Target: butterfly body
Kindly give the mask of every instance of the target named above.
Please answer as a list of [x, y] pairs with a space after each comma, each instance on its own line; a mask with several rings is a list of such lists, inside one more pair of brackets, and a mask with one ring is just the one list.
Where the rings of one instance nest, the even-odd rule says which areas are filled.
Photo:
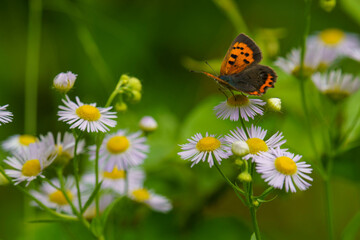
[[276, 73], [270, 67], [258, 64], [263, 57], [259, 48], [253, 40], [244, 34], [239, 34], [232, 43], [222, 63], [219, 77], [206, 72], [201, 72], [203, 73], [219, 82], [222, 85], [229, 89], [243, 92], [252, 95], [261, 95], [265, 93], [268, 88], [273, 88], [277, 77]]

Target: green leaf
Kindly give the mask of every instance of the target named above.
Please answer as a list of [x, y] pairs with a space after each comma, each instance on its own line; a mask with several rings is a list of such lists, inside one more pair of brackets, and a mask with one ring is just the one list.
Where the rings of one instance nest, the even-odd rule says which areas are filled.
[[357, 0], [342, 0], [341, 3], [342, 8], [360, 25], [360, 14], [359, 16], [360, 8], [360, 2]]
[[125, 197], [121, 197], [115, 200], [109, 205], [107, 207], [101, 216], [102, 220], [102, 221], [104, 224], [104, 226], [106, 226], [108, 219], [111, 213], [117, 204], [118, 204], [122, 201], [124, 201]]
[[85, 204], [82, 209], [82, 213], [84, 213], [86, 210], [91, 204], [99, 191], [101, 187], [102, 183], [102, 180], [94, 190]]
[[91, 222], [90, 228], [94, 235], [98, 237], [102, 235], [103, 233], [103, 222], [101, 217], [98, 217], [94, 218]]
[[263, 199], [257, 199], [257, 201], [261, 203], [270, 202], [276, 199], [278, 195], [276, 195], [272, 198], [267, 200]]
[[347, 225], [345, 229], [344, 230], [342, 235], [343, 235], [342, 239], [345, 240], [355, 240], [356, 236], [357, 236], [357, 232], [359, 232], [360, 228], [360, 210], [352, 219]]
[[251, 236], [251, 239], [249, 240], [256, 240], [257, 239], [255, 234], [254, 232]]

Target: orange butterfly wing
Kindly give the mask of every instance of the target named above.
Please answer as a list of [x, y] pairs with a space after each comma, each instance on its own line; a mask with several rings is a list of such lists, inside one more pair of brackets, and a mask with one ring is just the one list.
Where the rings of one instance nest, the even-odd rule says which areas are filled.
[[239, 34], [235, 39], [230, 46], [230, 47], [226, 54], [222, 64], [220, 72], [220, 76], [225, 75], [231, 75], [242, 71], [253, 64], [257, 64], [261, 61], [262, 57], [261, 51], [254, 41], [245, 34]]

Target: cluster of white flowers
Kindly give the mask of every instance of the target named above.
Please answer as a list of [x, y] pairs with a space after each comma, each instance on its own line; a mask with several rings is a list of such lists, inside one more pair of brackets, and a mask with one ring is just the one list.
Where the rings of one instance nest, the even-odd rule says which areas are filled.
[[[307, 176], [312, 170], [309, 165], [299, 161], [302, 156], [290, 153], [285, 149], [279, 149], [286, 142], [283, 138], [282, 133], [278, 132], [267, 138], [266, 139], [267, 131], [259, 127], [252, 126], [246, 129], [241, 128], [237, 128], [224, 137], [218, 137], [208, 134], [204, 137], [199, 133], [190, 139], [188, 139], [189, 143], [181, 145], [182, 152], [178, 152], [182, 159], [191, 160], [193, 166], [201, 161], [207, 161], [212, 168], [215, 158], [220, 165], [223, 159], [227, 159], [236, 152], [242, 152], [243, 148], [247, 149], [241, 157], [245, 160], [252, 160], [256, 165], [257, 171], [272, 187], [282, 189], [285, 185], [285, 190], [295, 192], [297, 187], [301, 190], [305, 190], [311, 185], [303, 179], [312, 181], [311, 177]], [[230, 149], [234, 143], [236, 148], [242, 149]]]
[[[228, 158], [233, 155], [241, 158], [245, 161], [252, 161], [256, 166], [256, 170], [268, 184], [276, 188], [284, 189], [287, 191], [295, 192], [297, 188], [301, 190], [307, 189], [310, 185], [307, 181], [312, 181], [312, 178], [308, 176], [312, 171], [309, 165], [299, 161], [302, 156], [292, 154], [286, 149], [279, 149], [286, 142], [281, 132], [277, 132], [270, 137], [266, 137], [268, 131], [256, 126], [252, 125], [250, 128], [236, 128], [223, 137], [207, 133], [204, 137], [200, 132], [190, 138], [186, 144], [180, 145], [182, 151], [178, 153], [181, 158], [192, 162], [191, 167], [198, 163], [207, 161], [210, 167], [217, 164], [220, 165], [223, 160]], [[256, 115], [263, 115], [264, 111], [262, 107], [267, 103], [260, 99], [252, 99], [242, 94], [233, 95], [214, 108], [217, 117], [224, 120], [229, 119], [232, 121], [244, 121], [254, 120]], [[268, 109], [278, 112], [281, 110], [281, 100], [278, 98], [269, 98], [267, 102]], [[241, 181], [251, 181], [251, 176], [246, 168], [238, 177]]]
[[[100, 202], [100, 213], [114, 200], [120, 197], [125, 197], [144, 204], [156, 211], [166, 212], [172, 209], [172, 205], [168, 199], [157, 194], [152, 190], [145, 187], [145, 173], [141, 166], [146, 158], [150, 148], [146, 143], [146, 135], [157, 129], [157, 122], [150, 116], [144, 117], [139, 123], [140, 131], [132, 133], [127, 130], [119, 129], [114, 132], [109, 133], [117, 124], [115, 112], [111, 112], [112, 107], [100, 108], [95, 103], [85, 104], [77, 96], [74, 103], [66, 94], [58, 111], [59, 120], [69, 124], [69, 128], [73, 129], [73, 133], [57, 133], [55, 138], [53, 133], [49, 132], [38, 137], [26, 134], [22, 135], [18, 134], [10, 137], [2, 143], [2, 148], [10, 154], [4, 161], [8, 166], [4, 171], [6, 177], [16, 185], [26, 182], [25, 186], [29, 187], [31, 182], [39, 179], [41, 184], [37, 189], [37, 184], [32, 184], [29, 191], [31, 195], [48, 208], [67, 214], [76, 214], [82, 212], [84, 217], [89, 219], [96, 216], [95, 206], [94, 202], [83, 212], [84, 203], [89, 200], [101, 180], [101, 187], [98, 191]], [[75, 175], [76, 168], [74, 168], [74, 176], [62, 176], [64, 167], [70, 162], [79, 157], [91, 160], [96, 159], [96, 145], [86, 146], [85, 140], [81, 138], [83, 132], [105, 134], [99, 150], [98, 177], [94, 171], [86, 172], [80, 176]], [[68, 92], [73, 86], [77, 75], [70, 72], [58, 74], [55, 78], [53, 84], [56, 89], [63, 93]], [[0, 125], [11, 121], [13, 115], [6, 110], [7, 105], [0, 108]], [[48, 179], [46, 171], [50, 172], [55, 170], [59, 174], [58, 178]], [[141, 88], [140, 81], [134, 78], [132, 83], [140, 92]]]
[[[360, 41], [358, 35], [351, 33], [346, 33], [339, 29], [327, 29], [308, 37], [306, 44], [306, 51], [304, 61], [303, 76], [311, 78], [317, 88], [331, 99], [335, 101], [339, 101], [344, 99], [355, 92], [360, 88], [360, 79], [350, 74], [342, 73], [342, 71], [338, 69], [328, 71], [329, 67], [337, 61], [337, 60], [345, 57], [360, 61]], [[275, 64], [289, 74], [298, 75], [300, 68], [300, 49], [295, 49], [285, 58], [280, 57], [275, 63]]]

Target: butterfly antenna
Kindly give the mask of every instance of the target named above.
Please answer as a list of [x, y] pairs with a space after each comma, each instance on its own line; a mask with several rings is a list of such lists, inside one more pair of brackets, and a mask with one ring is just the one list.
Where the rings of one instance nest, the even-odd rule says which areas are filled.
[[217, 74], [215, 71], [207, 61], [204, 62], [211, 68], [214, 73], [215, 77]]

